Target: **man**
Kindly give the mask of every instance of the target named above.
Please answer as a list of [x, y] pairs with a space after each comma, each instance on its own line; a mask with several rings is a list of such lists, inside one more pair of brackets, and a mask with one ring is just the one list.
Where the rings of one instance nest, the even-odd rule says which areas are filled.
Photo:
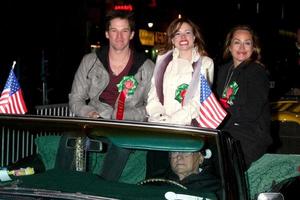
[[[112, 11], [107, 16], [106, 28], [105, 35], [109, 42], [108, 47], [101, 47], [99, 51], [85, 55], [75, 75], [71, 91], [69, 95], [69, 106], [72, 112], [77, 116], [83, 117], [124, 120], [142, 121], [146, 121], [146, 111], [145, 107], [147, 99], [154, 67], [154, 63], [143, 54], [137, 52], [131, 48], [130, 43], [134, 36], [134, 27], [135, 25], [132, 14], [124, 11]], [[130, 153], [129, 150], [119, 148], [109, 143], [109, 149], [100, 176], [108, 180], [117, 180], [120, 176]], [[67, 150], [61, 150], [59, 156], [61, 159], [57, 163], [66, 163], [63, 156]]]
[[199, 191], [214, 192], [218, 195], [221, 187], [219, 179], [211, 173], [211, 170], [209, 166], [203, 166], [204, 160], [210, 158], [211, 156], [210, 150], [204, 151], [199, 152], [170, 152], [170, 161], [171, 171], [165, 175], [167, 179], [174, 180], [190, 189]]
[[167, 182], [174, 181], [187, 189], [192, 190], [209, 193], [213, 192], [216, 196], [220, 196], [221, 187], [221, 183], [219, 178], [213, 165], [213, 161], [204, 161], [212, 157], [212, 153], [210, 149], [202, 149], [201, 151], [193, 152], [170, 152], [168, 159], [170, 166], [165, 172], [149, 177], [145, 180], [140, 183], [145, 185], [146, 183], [155, 184], [155, 182]]
[[[117, 85], [121, 83], [122, 79], [127, 77], [135, 83], [136, 89], [132, 95], [127, 94], [125, 100], [125, 105], [122, 119], [140, 121], [146, 121], [146, 113], [145, 106], [150, 85], [149, 81], [151, 80], [154, 67], [154, 63], [143, 54], [138, 53], [130, 48], [130, 42], [134, 36], [134, 22], [130, 13], [120, 11], [110, 12], [107, 18], [105, 35], [109, 42], [109, 47], [102, 47], [98, 52], [85, 55], [75, 75], [71, 92], [69, 95], [69, 105], [71, 110], [76, 116], [97, 118], [100, 117], [106, 119], [118, 119], [117, 115], [118, 109], [118, 104], [121, 100]], [[85, 101], [89, 101], [88, 105]]]

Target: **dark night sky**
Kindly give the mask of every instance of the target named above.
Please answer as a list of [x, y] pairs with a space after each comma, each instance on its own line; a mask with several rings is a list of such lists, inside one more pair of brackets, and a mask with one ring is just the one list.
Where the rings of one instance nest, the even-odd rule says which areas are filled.
[[[88, 44], [92, 39], [87, 37], [87, 21], [98, 25], [102, 26], [101, 20], [95, 18], [105, 14], [105, 0], [78, 0], [74, 1], [52, 0], [5, 0], [0, 2], [0, 91], [2, 91], [13, 60], [17, 60], [18, 65], [15, 70], [24, 92], [26, 102], [31, 109], [35, 105], [42, 105], [42, 94], [40, 90], [42, 86], [41, 77], [41, 59], [43, 50], [48, 61], [47, 65], [48, 69], [47, 77], [49, 91], [48, 95], [49, 103], [62, 103], [67, 102], [67, 95], [70, 89], [74, 74], [83, 55], [89, 51]], [[211, 57], [218, 58], [224, 40], [225, 34], [232, 25], [240, 23], [251, 24], [257, 31], [262, 40], [265, 51], [265, 60], [272, 65], [270, 57], [274, 58], [278, 51], [274, 52], [274, 42], [278, 43], [278, 29], [292, 30], [300, 20], [296, 8], [296, 3], [280, 1], [258, 0], [223, 0], [199, 1], [200, 6], [195, 6], [196, 0], [157, 0], [157, 8], [153, 9], [148, 6], [151, 0], [129, 0], [136, 6], [136, 11], [138, 27], [143, 27], [146, 20], [156, 21], [154, 29], [161, 31], [167, 26], [170, 21], [180, 13], [187, 16], [197, 23], [202, 30]], [[260, 2], [260, 9], [258, 15], [256, 11], [256, 2]], [[284, 18], [281, 17], [281, 4], [285, 8]], [[103, 31], [98, 36], [103, 43]], [[239, 11], [237, 8], [237, 2], [241, 2]]]
[[47, 76], [49, 92], [48, 96], [52, 103], [66, 102], [71, 83], [71, 77], [73, 77], [75, 69], [78, 65], [81, 58], [85, 51], [84, 20], [83, 6], [77, 1], [70, 3], [54, 1], [21, 1], [11, 0], [8, 2], [1, 2], [0, 10], [1, 16], [1, 26], [0, 30], [1, 34], [0, 43], [1, 54], [0, 67], [0, 91], [4, 86], [5, 82], [13, 60], [17, 60], [17, 65], [15, 70], [24, 93], [26, 103], [31, 107], [34, 105], [42, 104], [42, 94], [41, 90], [42, 86], [41, 75], [42, 51], [44, 51], [48, 64]]

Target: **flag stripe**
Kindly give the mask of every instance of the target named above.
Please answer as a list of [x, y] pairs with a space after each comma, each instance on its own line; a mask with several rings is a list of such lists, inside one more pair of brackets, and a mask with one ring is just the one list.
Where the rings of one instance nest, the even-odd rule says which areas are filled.
[[207, 123], [212, 125], [209, 125], [214, 128], [216, 128], [220, 122], [219, 122], [214, 118], [212, 113], [213, 113], [209, 106], [210, 105], [205, 105], [205, 104], [204, 102], [204, 107], [199, 108], [202, 109], [204, 111], [204, 115], [199, 117], [204, 117], [202, 118], [208, 121]]
[[213, 121], [215, 120], [211, 120], [210, 114], [208, 110], [204, 107], [201, 106], [200, 109], [200, 113], [201, 113], [200, 117], [200, 121], [204, 123], [204, 127], [211, 128], [216, 128], [217, 124], [216, 126], [216, 122]]
[[212, 120], [220, 122], [220, 119], [218, 114], [216, 113], [217, 111], [214, 106], [213, 100], [211, 95], [204, 104], [208, 110], [210, 114], [210, 116], [209, 116]]
[[211, 102], [212, 108], [213, 110], [214, 108], [214, 113], [216, 118], [221, 122], [226, 115], [226, 113], [218, 102], [214, 95], [210, 95], [212, 96], [209, 99], [210, 104]]
[[5, 106], [1, 106], [0, 109], [0, 113], [6, 113], [6, 111]]

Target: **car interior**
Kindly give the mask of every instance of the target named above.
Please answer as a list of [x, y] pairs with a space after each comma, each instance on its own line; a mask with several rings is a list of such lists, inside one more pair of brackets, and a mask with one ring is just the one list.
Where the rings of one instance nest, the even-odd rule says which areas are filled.
[[[171, 138], [169, 134], [162, 134], [159, 132], [152, 132], [151, 136], [147, 132], [140, 134], [133, 132], [107, 132], [94, 130], [88, 138], [69, 136], [64, 143], [66, 148], [76, 153], [76, 139], [81, 138], [85, 143], [88, 141], [90, 147], [82, 149], [84, 153], [80, 155], [85, 165], [81, 171], [61, 169], [56, 167], [55, 163], [57, 160], [59, 146], [63, 135], [49, 135], [38, 137], [34, 140], [38, 150], [37, 157], [41, 160], [45, 170], [41, 170], [34, 176], [26, 176], [14, 177], [14, 179], [19, 181], [18, 187], [33, 188], [45, 188], [57, 191], [64, 191], [73, 192], [80, 191], [81, 193], [94, 194], [115, 198], [119, 198], [131, 195], [138, 199], [139, 197], [145, 199], [145, 195], [150, 195], [151, 199], [162, 199], [168, 191], [178, 194], [211, 199], [217, 199], [221, 192], [215, 192], [215, 190], [221, 191], [221, 185], [211, 191], [189, 189], [174, 181], [162, 178], [162, 174], [170, 170], [169, 157], [169, 152], [196, 152], [205, 148], [211, 155], [200, 167], [212, 173], [221, 180], [218, 164], [218, 156], [216, 146], [216, 135], [210, 134], [205, 135], [187, 134], [172, 134]], [[105, 181], [99, 175], [104, 159], [106, 155], [109, 143], [112, 143], [120, 148], [124, 148], [132, 150], [121, 176], [118, 181]], [[25, 165], [41, 168], [27, 161], [38, 160], [31, 157], [31, 160], [22, 160], [10, 166], [11, 169]], [[77, 154], [74, 158], [78, 158]]]

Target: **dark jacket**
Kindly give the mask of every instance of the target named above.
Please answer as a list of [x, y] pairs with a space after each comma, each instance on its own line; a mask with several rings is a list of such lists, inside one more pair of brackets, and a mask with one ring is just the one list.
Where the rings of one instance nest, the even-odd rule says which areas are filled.
[[[239, 87], [231, 105], [227, 109], [229, 115], [222, 127], [222, 129], [228, 132], [236, 139], [240, 141], [244, 154], [247, 167], [248, 166], [266, 152], [268, 146], [271, 142], [270, 129], [270, 123], [269, 94], [269, 81], [267, 73], [263, 66], [254, 62], [244, 62], [235, 68], [232, 68], [233, 63], [231, 62], [220, 67], [217, 79], [217, 93], [220, 99], [226, 86], [236, 82]], [[231, 70], [233, 71], [231, 76]]]
[[215, 175], [211, 174], [209, 170], [204, 168], [199, 174], [192, 174], [182, 180], [179, 180], [179, 178], [171, 169], [166, 173], [164, 178], [166, 179], [175, 181], [181, 184], [191, 190], [198, 191], [200, 191], [208, 193], [213, 193], [217, 195], [219, 195], [219, 193], [221, 189], [221, 184], [220, 179], [218, 179]]

